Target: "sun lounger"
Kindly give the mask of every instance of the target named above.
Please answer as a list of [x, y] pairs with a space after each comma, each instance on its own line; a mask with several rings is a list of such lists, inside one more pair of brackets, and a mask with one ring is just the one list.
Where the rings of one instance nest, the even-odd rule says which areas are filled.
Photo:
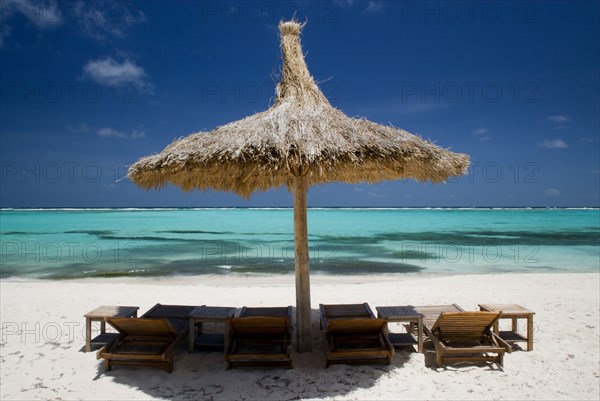
[[281, 367], [292, 368], [293, 366], [289, 351], [291, 339], [291, 319], [292, 307], [243, 307], [239, 317], [228, 320], [225, 350], [225, 359], [227, 368], [254, 366]]
[[97, 354], [98, 359], [104, 358], [107, 372], [111, 370], [113, 364], [162, 367], [166, 368], [168, 372], [172, 372], [173, 366], [173, 353], [178, 343], [185, 338], [187, 331], [179, 331], [171, 325], [167, 319], [142, 318], [106, 318], [106, 322], [118, 330], [119, 334], [115, 340], [100, 349]]
[[390, 364], [394, 351], [393, 347], [388, 339], [386, 330], [387, 326], [385, 319], [376, 319], [369, 305], [365, 303], [362, 304], [320, 305], [321, 317], [321, 326], [325, 333], [328, 349], [326, 356], [326, 366], [336, 363], [353, 364], [362, 364], [381, 363]]
[[178, 343], [184, 339], [189, 332], [189, 313], [197, 306], [171, 305], [156, 304], [139, 318], [105, 318], [106, 321], [120, 333], [114, 340], [99, 350], [97, 354], [98, 359], [104, 358], [106, 368], [109, 372], [114, 364], [163, 367], [170, 373], [173, 368], [173, 354]]
[[430, 324], [431, 320], [427, 320], [424, 325], [424, 331], [434, 344], [436, 353], [436, 366], [440, 367], [445, 364], [461, 362], [477, 362], [486, 361], [503, 366], [503, 357], [505, 352], [511, 352], [511, 346], [492, 331], [493, 327], [500, 316], [500, 312], [474, 312], [458, 311], [456, 312], [441, 312], [433, 324]]

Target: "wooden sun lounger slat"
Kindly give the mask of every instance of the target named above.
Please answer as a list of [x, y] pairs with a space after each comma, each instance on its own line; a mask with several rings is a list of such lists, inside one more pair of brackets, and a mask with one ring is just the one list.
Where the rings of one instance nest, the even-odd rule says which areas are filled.
[[158, 318], [179, 319], [183, 319], [187, 321], [189, 317], [190, 312], [198, 306], [180, 305], [165, 305], [158, 303], [142, 315], [141, 317], [148, 318]]
[[442, 305], [432, 305], [416, 306], [414, 307], [416, 310], [424, 315], [423, 322], [424, 328], [431, 328], [442, 312], [455, 312], [464, 311], [464, 309], [456, 304], [446, 304]]
[[242, 317], [286, 317], [291, 320], [292, 316], [292, 306], [282, 307], [248, 307], [244, 306], [241, 311], [239, 316]]
[[320, 314], [320, 325], [322, 329], [326, 328], [329, 321], [338, 319], [361, 318], [375, 318], [375, 315], [367, 302], [360, 304], [319, 304]]
[[126, 334], [129, 336], [134, 336], [139, 334], [144, 335], [148, 335], [149, 332], [158, 337], [162, 337], [179, 333], [173, 327], [168, 320], [164, 319], [134, 318], [108, 318], [107, 321], [121, 333]]

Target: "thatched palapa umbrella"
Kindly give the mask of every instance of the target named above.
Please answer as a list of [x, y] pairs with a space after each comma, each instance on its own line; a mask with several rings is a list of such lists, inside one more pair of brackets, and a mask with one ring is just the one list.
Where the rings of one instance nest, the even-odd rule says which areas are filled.
[[286, 186], [294, 193], [294, 227], [296, 283], [297, 351], [311, 351], [311, 317], [306, 196], [308, 187], [313, 184], [336, 182], [354, 183], [411, 178], [421, 181], [441, 182], [452, 176], [459, 176], [465, 173], [469, 163], [468, 155], [448, 151], [403, 130], [378, 124], [361, 118], [351, 118], [333, 107], [320, 90], [307, 69], [300, 43], [300, 32], [304, 25], [294, 21], [279, 24], [283, 62], [281, 82], [277, 85], [275, 102], [268, 110], [219, 127], [210, 132], [199, 132], [173, 142], [159, 154], [145, 157], [131, 166], [128, 175], [133, 182], [146, 189], [163, 187], [170, 183], [180, 187], [185, 191], [213, 189], [234, 192], [246, 198], [255, 191]]

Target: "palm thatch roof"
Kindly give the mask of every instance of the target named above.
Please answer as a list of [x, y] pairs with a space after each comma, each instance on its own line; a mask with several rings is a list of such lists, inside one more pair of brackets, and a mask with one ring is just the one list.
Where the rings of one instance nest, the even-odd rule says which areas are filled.
[[404, 130], [375, 123], [362, 118], [351, 118], [332, 106], [320, 90], [307, 69], [300, 43], [300, 32], [304, 25], [292, 20], [279, 24], [283, 62], [281, 82], [277, 85], [275, 103], [267, 110], [219, 127], [210, 132], [199, 132], [173, 142], [159, 154], [142, 158], [130, 167], [128, 175], [135, 183], [146, 189], [163, 187], [171, 183], [187, 191], [195, 189], [213, 189], [234, 192], [248, 198], [252, 192], [286, 185], [291, 189], [293, 176], [305, 176], [308, 185], [331, 182], [355, 183], [410, 178], [420, 181], [441, 182], [452, 176], [459, 176], [465, 173], [470, 162], [467, 155], [448, 151]]

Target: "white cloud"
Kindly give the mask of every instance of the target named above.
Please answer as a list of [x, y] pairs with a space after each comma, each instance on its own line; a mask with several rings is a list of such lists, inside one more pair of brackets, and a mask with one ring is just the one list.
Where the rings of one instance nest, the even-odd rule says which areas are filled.
[[118, 86], [131, 83], [140, 89], [152, 93], [153, 91], [153, 84], [146, 82], [147, 75], [142, 67], [137, 66], [136, 64], [128, 59], [120, 63], [109, 57], [102, 59], [90, 61], [83, 68], [84, 74], [99, 84], [110, 86]]
[[381, 11], [383, 7], [383, 2], [381, 1], [375, 1], [371, 0], [373, 1], [368, 1], [366, 8], [363, 11], [363, 13], [375, 13]]
[[572, 121], [571, 117], [570, 117], [566, 115], [550, 115], [552, 116], [548, 116], [547, 119], [548, 120], [552, 122], [561, 124]]
[[50, 29], [61, 25], [64, 21], [62, 13], [58, 5], [55, 1], [41, 1], [23, 0], [15, 1], [8, 0], [2, 2], [0, 6], [0, 26], [2, 27], [0, 31], [0, 48], [6, 48], [7, 44], [7, 38], [11, 36], [12, 27], [8, 24], [12, 18], [17, 15], [21, 15], [29, 22], [39, 29]]
[[130, 133], [123, 132], [109, 127], [104, 127], [106, 128], [101, 128], [97, 131], [97, 135], [103, 138], [113, 138], [134, 139], [145, 138], [146, 136], [145, 130], [141, 129], [135, 129]]
[[545, 139], [537, 145], [548, 149], [563, 149], [568, 148], [568, 144], [561, 139]]
[[597, 138], [583, 137], [581, 138], [580, 138], [578, 142], [581, 143], [591, 144], [592, 143], [597, 143], [598, 141], [598, 139]]
[[547, 189], [544, 193], [544, 195], [548, 197], [552, 197], [560, 195], [560, 191], [556, 189]]
[[102, 41], [106, 40], [110, 35], [119, 38], [123, 38], [127, 29], [132, 26], [146, 21], [146, 16], [142, 11], [135, 9], [134, 4], [130, 2], [114, 2], [110, 1], [90, 2], [79, 1], [75, 3], [72, 11], [73, 17], [81, 30], [85, 35], [96, 39]]
[[590, 173], [593, 174], [600, 174], [600, 169], [593, 169], [595, 170], [591, 170]]
[[492, 138], [490, 137], [492, 136], [488, 135], [489, 131], [487, 128], [479, 128], [472, 131], [472, 133], [477, 137], [479, 141], [486, 141], [490, 139]]

